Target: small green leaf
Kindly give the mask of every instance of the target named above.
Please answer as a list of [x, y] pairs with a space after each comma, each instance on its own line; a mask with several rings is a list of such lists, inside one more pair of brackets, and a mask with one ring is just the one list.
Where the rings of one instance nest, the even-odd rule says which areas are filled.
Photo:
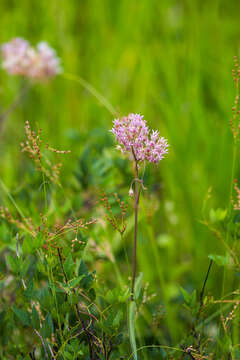
[[53, 299], [48, 289], [44, 287], [44, 288], [41, 289], [38, 295], [38, 297], [41, 307], [45, 308], [46, 309], [50, 310], [53, 305]]
[[94, 278], [92, 273], [88, 273], [88, 275], [82, 277], [84, 278], [81, 279], [80, 286], [83, 288], [88, 290], [92, 285]]
[[37, 249], [41, 248], [44, 242], [44, 240], [41, 233], [40, 233], [35, 237], [33, 237], [29, 234], [25, 234], [22, 246], [22, 249], [25, 254], [30, 254], [37, 250]]
[[88, 291], [88, 295], [91, 300], [94, 301], [96, 297], [96, 294], [94, 288], [92, 288]]
[[17, 317], [24, 325], [29, 326], [30, 326], [30, 315], [26, 310], [15, 308], [17, 307], [13, 306], [13, 311]]
[[19, 263], [18, 258], [14, 257], [11, 255], [7, 255], [6, 258], [8, 264], [13, 273], [18, 273], [19, 269]]
[[210, 221], [214, 223], [215, 222], [222, 221], [226, 218], [227, 214], [227, 209], [223, 209], [219, 208], [215, 210], [215, 209], [211, 208], [213, 209], [210, 209], [210, 211], [209, 215]]
[[28, 299], [30, 300], [32, 298], [33, 290], [33, 282], [34, 281], [30, 280], [27, 285], [27, 287], [25, 291], [24, 292], [24, 296]]
[[180, 289], [186, 303], [189, 304], [191, 299], [191, 295], [183, 288], [181, 286]]
[[140, 273], [137, 278], [135, 284], [135, 299], [139, 299], [137, 298], [139, 297], [142, 286], [143, 273]]
[[118, 311], [118, 312], [112, 323], [114, 327], [120, 326], [119, 325], [123, 315], [122, 311]]
[[195, 288], [191, 295], [191, 299], [190, 304], [191, 308], [194, 308], [196, 304], [197, 297], [197, 293]]
[[20, 276], [23, 278], [26, 274], [28, 270], [30, 265], [32, 264], [30, 262], [27, 258], [26, 260], [22, 262], [21, 267]]
[[88, 274], [88, 270], [86, 265], [84, 261], [82, 260], [81, 260], [78, 270], [78, 274], [79, 276], [83, 275], [87, 275]]
[[54, 332], [54, 328], [52, 319], [50, 313], [48, 313], [46, 317], [46, 321], [47, 321], [49, 326], [51, 330], [51, 334], [52, 333]]
[[73, 359], [73, 355], [67, 351], [65, 351], [64, 354], [63, 354], [66, 359], [71, 360]]
[[73, 288], [77, 286], [80, 282], [82, 280], [83, 276], [78, 276], [80, 277], [75, 278], [68, 283], [69, 287]]

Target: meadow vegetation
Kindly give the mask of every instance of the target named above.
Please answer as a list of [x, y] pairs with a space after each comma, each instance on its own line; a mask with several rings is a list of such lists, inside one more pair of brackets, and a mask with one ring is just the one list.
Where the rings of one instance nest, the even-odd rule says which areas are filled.
[[239, 287], [240, 265], [239, 259], [240, 221], [240, 168], [239, 164], [240, 120], [239, 95], [240, 67], [238, 58], [240, 33], [238, 16], [240, 5], [234, 1], [213, 0], [209, 1], [136, 1], [90, 0], [86, 2], [31, 1], [2, 0], [0, 4], [1, 21], [0, 120], [0, 359], [76, 359], [91, 360], [144, 359], [240, 359], [240, 291]]

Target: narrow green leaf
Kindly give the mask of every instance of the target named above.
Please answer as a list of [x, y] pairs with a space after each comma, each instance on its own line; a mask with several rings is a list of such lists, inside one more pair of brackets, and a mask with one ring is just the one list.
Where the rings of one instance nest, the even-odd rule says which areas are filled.
[[129, 307], [129, 333], [131, 348], [134, 360], [137, 360], [137, 351], [135, 335], [135, 311], [136, 305], [135, 301], [131, 301]]
[[64, 357], [69, 360], [72, 360], [73, 359], [73, 355], [67, 351], [64, 352]]
[[73, 261], [71, 253], [69, 253], [65, 262], [63, 266], [65, 272], [66, 272], [68, 279], [71, 279], [73, 274], [73, 272], [75, 265]]
[[51, 330], [51, 333], [55, 332], [54, 331], [54, 327], [52, 319], [50, 313], [48, 313], [46, 317], [46, 321], [47, 321], [49, 326]]
[[27, 258], [26, 260], [22, 262], [21, 267], [20, 276], [23, 278], [26, 274], [28, 270], [31, 263], [30, 262]]
[[180, 290], [183, 296], [186, 303], [189, 304], [191, 299], [191, 296], [184, 288], [180, 287]]
[[50, 313], [48, 313], [45, 320], [44, 320], [42, 324], [41, 333], [44, 338], [50, 338], [52, 333], [53, 333], [54, 330], [53, 325], [53, 324]]
[[137, 278], [135, 284], [135, 299], [138, 299], [142, 287], [143, 273], [140, 273]]
[[35, 307], [36, 306], [33, 306], [32, 311], [32, 317], [31, 319], [33, 328], [37, 330], [40, 328], [40, 322], [38, 313]]

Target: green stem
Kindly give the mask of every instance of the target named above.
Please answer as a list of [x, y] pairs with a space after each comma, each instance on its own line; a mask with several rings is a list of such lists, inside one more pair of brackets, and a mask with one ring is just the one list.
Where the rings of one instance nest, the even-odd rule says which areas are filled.
[[47, 212], [48, 207], [47, 200], [47, 196], [46, 185], [46, 181], [44, 172], [42, 172], [43, 184], [44, 199], [45, 207], [45, 211]]
[[134, 241], [133, 258], [132, 279], [131, 300], [131, 302], [135, 300], [134, 296], [135, 290], [135, 281], [136, 277], [137, 261], [137, 245], [138, 225], [138, 218], [139, 202], [141, 187], [138, 183], [140, 182], [139, 178], [138, 163], [133, 149], [132, 147], [132, 151], [135, 161], [135, 185], [134, 200], [135, 198], [134, 205], [134, 214], [135, 218], [134, 223]]
[[135, 310], [136, 306], [135, 297], [135, 285], [137, 265], [137, 246], [138, 224], [138, 219], [139, 201], [141, 189], [141, 180], [139, 180], [138, 161], [135, 154], [133, 147], [132, 152], [134, 158], [135, 164], [135, 181], [134, 204], [134, 244], [133, 255], [132, 278], [131, 299], [129, 307], [129, 332], [131, 348], [134, 356], [134, 360], [137, 360], [137, 350], [136, 346], [135, 327]]
[[[235, 142], [234, 141], [233, 149], [233, 153], [232, 168], [231, 173], [230, 188], [229, 195], [228, 214], [229, 222], [228, 224], [226, 236], [226, 241], [227, 245], [229, 243], [231, 222], [232, 208], [232, 203], [233, 187], [234, 175], [235, 173], [236, 163], [237, 147]], [[224, 267], [223, 271], [223, 275], [222, 290], [221, 295], [223, 298], [225, 289], [226, 271], [226, 267]]]
[[231, 176], [230, 191], [229, 208], [229, 215], [231, 215], [232, 206], [232, 202], [233, 188], [234, 187], [233, 185], [235, 172], [236, 166], [237, 150], [237, 146], [236, 142], [234, 142], [233, 149], [233, 154], [232, 169]]

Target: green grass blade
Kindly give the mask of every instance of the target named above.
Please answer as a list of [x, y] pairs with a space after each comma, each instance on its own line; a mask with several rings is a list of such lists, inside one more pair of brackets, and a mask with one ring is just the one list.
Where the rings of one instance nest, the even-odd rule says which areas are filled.
[[135, 333], [135, 311], [136, 305], [135, 301], [131, 301], [129, 307], [129, 333], [131, 348], [133, 355], [134, 360], [137, 360], [137, 351]]

